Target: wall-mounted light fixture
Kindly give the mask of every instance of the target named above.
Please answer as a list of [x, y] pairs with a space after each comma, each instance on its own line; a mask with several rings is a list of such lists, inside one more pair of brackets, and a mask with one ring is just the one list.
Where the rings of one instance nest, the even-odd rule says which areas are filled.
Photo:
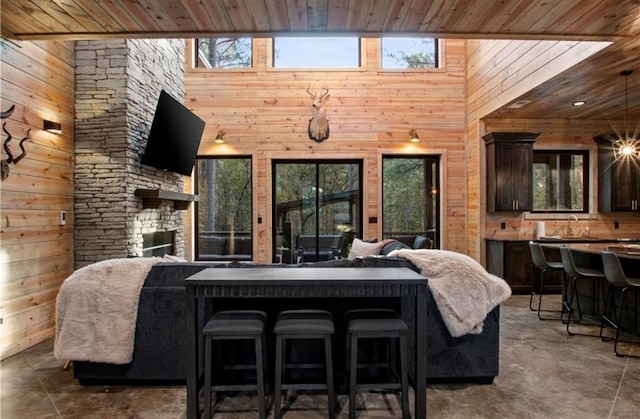
[[224, 135], [227, 133], [223, 130], [221, 128], [218, 132], [216, 137], [214, 141], [215, 143], [220, 144], [224, 143]]
[[59, 123], [47, 120], [43, 120], [43, 130], [53, 133], [57, 134], [61, 134], [62, 132], [61, 127], [61, 123]]
[[421, 142], [420, 141], [420, 139], [416, 130], [415, 129], [411, 129], [409, 133], [410, 133], [410, 142], [415, 143]]

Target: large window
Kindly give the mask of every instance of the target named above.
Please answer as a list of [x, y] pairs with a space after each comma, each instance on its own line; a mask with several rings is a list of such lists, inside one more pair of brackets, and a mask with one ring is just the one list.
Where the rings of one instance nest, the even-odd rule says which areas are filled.
[[534, 151], [533, 178], [533, 211], [542, 212], [588, 212], [588, 193], [589, 189], [588, 178], [589, 168], [587, 151]]
[[201, 68], [215, 68], [226, 69], [249, 68], [252, 66], [252, 38], [208, 38], [206, 39], [196, 39], [196, 67]]
[[422, 235], [430, 238], [436, 247], [440, 246], [439, 239], [440, 233], [439, 212], [439, 156], [383, 156], [383, 185], [382, 189], [383, 207], [383, 237], [410, 235]]
[[196, 192], [201, 199], [196, 204], [196, 260], [252, 260], [252, 202], [251, 157], [220, 157], [198, 158], [196, 162]]
[[278, 37], [273, 39], [273, 67], [278, 68], [360, 68], [360, 39], [356, 37]]
[[382, 41], [381, 60], [383, 69], [413, 69], [434, 68], [438, 66], [438, 39], [429, 38], [383, 37]]

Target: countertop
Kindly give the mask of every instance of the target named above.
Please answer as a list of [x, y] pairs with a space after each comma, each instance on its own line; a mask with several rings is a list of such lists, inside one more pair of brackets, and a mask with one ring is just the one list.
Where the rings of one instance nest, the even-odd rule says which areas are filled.
[[540, 243], [640, 243], [640, 238], [612, 238], [590, 237], [574, 237], [570, 238], [554, 237], [542, 237], [540, 238], [519, 238], [515, 239], [501, 238], [486, 238], [487, 241], [517, 242], [525, 242], [532, 241]]
[[[640, 244], [632, 243], [624, 243], [616, 242], [615, 244], [609, 243], [573, 243], [567, 244], [567, 248], [576, 251], [593, 254], [598, 254], [603, 251], [611, 251], [617, 254], [618, 256], [627, 258], [640, 260]], [[555, 243], [548, 243], [542, 245], [551, 248], [559, 248], [561, 244], [559, 241]]]

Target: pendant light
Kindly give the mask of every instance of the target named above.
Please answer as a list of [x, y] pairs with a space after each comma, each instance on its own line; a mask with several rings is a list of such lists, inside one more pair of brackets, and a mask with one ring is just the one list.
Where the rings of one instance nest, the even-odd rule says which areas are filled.
[[638, 138], [638, 128], [631, 134], [628, 127], [628, 76], [632, 74], [634, 70], [625, 70], [620, 73], [620, 75], [625, 77], [625, 105], [624, 128], [624, 133], [616, 133], [617, 140], [613, 141], [613, 149], [616, 160], [621, 159], [640, 159], [640, 138]]

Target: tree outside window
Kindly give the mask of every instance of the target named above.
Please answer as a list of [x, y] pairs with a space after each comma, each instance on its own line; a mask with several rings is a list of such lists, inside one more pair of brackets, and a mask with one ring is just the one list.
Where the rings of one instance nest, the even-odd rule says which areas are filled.
[[540, 212], [588, 212], [588, 151], [534, 151], [533, 178], [533, 211]]
[[211, 158], [198, 158], [196, 165], [196, 191], [200, 198], [196, 205], [196, 235], [198, 239], [196, 246], [196, 260], [250, 260], [252, 256], [252, 200], [251, 157], [213, 157]]
[[382, 37], [382, 68], [387, 69], [410, 69], [433, 68], [437, 67], [437, 39], [431, 38]]
[[252, 67], [252, 38], [210, 38], [206, 39], [197, 39], [197, 52], [196, 67], [203, 68], [218, 68], [225, 69], [248, 68]]

